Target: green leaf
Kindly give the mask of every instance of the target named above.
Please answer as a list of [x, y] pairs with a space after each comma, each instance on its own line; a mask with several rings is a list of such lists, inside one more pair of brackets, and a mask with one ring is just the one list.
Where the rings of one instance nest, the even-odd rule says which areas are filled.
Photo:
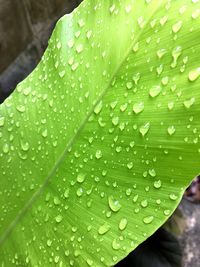
[[180, 245], [177, 239], [174, 235], [167, 231], [163, 228], [161, 228], [157, 231], [149, 238], [128, 255], [126, 258], [116, 265], [116, 267], [148, 267], [146, 266], [153, 267], [178, 267], [182, 266], [182, 254]]
[[143, 0], [139, 1], [127, 0], [86, 0], [72, 14], [64, 16], [58, 23], [40, 64], [28, 78], [18, 85], [15, 91], [0, 107], [0, 175], [1, 179], [0, 196], [1, 209], [0, 232], [0, 258], [3, 266], [111, 266], [118, 262], [160, 227], [174, 211], [190, 181], [199, 173], [200, 151], [199, 139], [200, 123], [199, 61], [200, 41], [199, 1], [176, 0], [172, 1]]

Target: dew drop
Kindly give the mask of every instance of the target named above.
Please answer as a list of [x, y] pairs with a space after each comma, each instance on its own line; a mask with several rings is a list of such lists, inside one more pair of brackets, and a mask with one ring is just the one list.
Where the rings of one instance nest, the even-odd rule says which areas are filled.
[[158, 180], [154, 182], [154, 186], [157, 190], [158, 189], [162, 186], [162, 184], [161, 180]]
[[77, 182], [82, 183], [84, 182], [85, 178], [85, 174], [81, 173], [80, 172], [77, 176]]
[[102, 151], [101, 150], [97, 150], [95, 154], [95, 156], [98, 160], [99, 159], [102, 157]]
[[167, 130], [169, 135], [172, 136], [175, 132], [176, 130], [174, 126], [169, 126]]
[[114, 199], [114, 197], [113, 196], [109, 196], [108, 198], [108, 202], [109, 206], [112, 211], [117, 212], [120, 210], [121, 206], [121, 205], [118, 200]]
[[145, 208], [148, 206], [148, 201], [146, 199], [141, 201], [141, 205], [144, 209]]
[[149, 224], [154, 220], [154, 216], [148, 216], [144, 218], [143, 221], [145, 224]]
[[95, 114], [99, 114], [100, 113], [102, 109], [103, 103], [101, 100], [96, 106], [95, 105], [94, 112]]
[[148, 132], [150, 128], [150, 123], [145, 123], [147, 124], [142, 125], [139, 130], [139, 131], [143, 137], [144, 136], [148, 133]]
[[100, 235], [103, 235], [110, 230], [110, 225], [106, 223], [105, 223], [99, 227], [98, 232]]
[[192, 107], [195, 102], [195, 98], [194, 97], [188, 100], [184, 101], [184, 105], [186, 109], [188, 109]]
[[194, 82], [196, 79], [197, 81], [197, 79], [200, 75], [200, 67], [199, 67], [195, 69], [190, 71], [188, 75], [188, 77], [189, 81]]
[[141, 113], [144, 109], [144, 103], [142, 102], [138, 102], [140, 103], [135, 103], [133, 106], [133, 111], [136, 115], [137, 114]]
[[59, 72], [59, 75], [62, 79], [65, 75], [65, 70]]
[[3, 151], [6, 155], [9, 151], [9, 145], [5, 143], [3, 146]]
[[119, 229], [122, 231], [125, 229], [128, 223], [127, 219], [126, 218], [122, 218], [119, 224]]
[[120, 245], [119, 241], [116, 240], [118, 239], [114, 239], [112, 243], [112, 248], [115, 250], [119, 250], [120, 249]]
[[58, 215], [58, 217], [57, 215], [55, 219], [57, 223], [60, 223], [62, 221], [63, 217], [60, 215]]
[[162, 89], [161, 86], [157, 85], [159, 86], [153, 86], [149, 91], [149, 95], [153, 98], [154, 98], [160, 94]]
[[173, 193], [172, 192], [169, 196], [170, 199], [173, 200], [177, 200], [178, 196]]
[[133, 83], [131, 82], [127, 82], [126, 85], [127, 89], [129, 89], [129, 90], [133, 88]]
[[174, 33], [178, 33], [182, 27], [183, 23], [182, 21], [179, 21], [172, 26], [172, 30]]

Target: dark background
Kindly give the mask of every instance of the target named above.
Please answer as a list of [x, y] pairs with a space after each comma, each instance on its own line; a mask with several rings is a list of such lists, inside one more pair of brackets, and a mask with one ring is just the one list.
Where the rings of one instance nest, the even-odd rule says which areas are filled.
[[56, 21], [64, 14], [71, 12], [82, 0], [0, 0], [0, 103], [15, 89], [16, 85], [28, 75], [38, 63], [47, 45], [48, 40]]

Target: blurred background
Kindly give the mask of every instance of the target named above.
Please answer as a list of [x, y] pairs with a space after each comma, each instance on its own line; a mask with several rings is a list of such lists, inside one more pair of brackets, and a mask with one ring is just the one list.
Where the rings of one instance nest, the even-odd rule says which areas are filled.
[[[33, 70], [40, 60], [43, 53], [47, 46], [48, 41], [56, 22], [62, 15], [71, 12], [82, 0], [0, 0], [0, 104], [12, 92], [18, 83], [22, 80]], [[200, 200], [200, 179], [196, 178], [192, 185], [187, 191], [183, 200], [177, 211], [164, 229], [167, 229], [175, 235], [183, 252], [183, 260], [182, 267], [200, 267], [200, 210], [199, 206]], [[142, 253], [146, 253], [151, 256], [157, 252], [149, 252], [152, 248], [158, 246], [159, 248], [163, 245], [160, 244], [161, 236], [165, 239], [165, 234], [158, 232], [158, 239], [155, 234], [148, 242], [146, 248], [142, 244]], [[131, 266], [126, 261], [119, 263], [119, 266]], [[161, 260], [163, 263], [163, 257], [167, 259], [166, 252], [161, 255]], [[140, 255], [136, 249], [135, 254]], [[165, 240], [167, 243], [169, 248], [169, 241]], [[176, 266], [172, 264], [164, 266]], [[148, 262], [144, 266], [149, 266]], [[153, 246], [151, 245], [153, 241]], [[138, 265], [143, 266], [143, 264]]]

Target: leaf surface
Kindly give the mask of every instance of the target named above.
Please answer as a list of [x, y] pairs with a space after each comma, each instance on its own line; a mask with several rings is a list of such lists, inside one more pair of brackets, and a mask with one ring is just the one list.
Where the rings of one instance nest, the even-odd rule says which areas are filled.
[[0, 258], [3, 266], [111, 266], [118, 262], [160, 227], [172, 213], [178, 204], [185, 189], [194, 176], [198, 174], [200, 157], [199, 134], [200, 95], [199, 88], [200, 65], [199, 58], [200, 52], [199, 1], [178, 0], [174, 1], [86, 0], [72, 14], [64, 16], [58, 23], [41, 62], [29, 77], [19, 84], [12, 95], [0, 106], [0, 176], [1, 180], [0, 201], [2, 207], [0, 225]]

